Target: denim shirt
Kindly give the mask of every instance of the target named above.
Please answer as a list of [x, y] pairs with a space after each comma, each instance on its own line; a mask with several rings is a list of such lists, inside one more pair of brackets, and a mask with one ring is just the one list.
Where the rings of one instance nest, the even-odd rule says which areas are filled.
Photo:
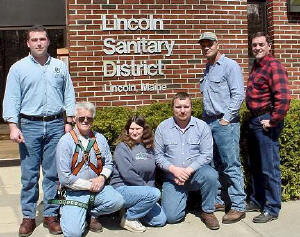
[[222, 55], [221, 55], [220, 59], [213, 65], [207, 64], [206, 67], [203, 78], [200, 82], [200, 89], [203, 95], [203, 106], [204, 104], [203, 115], [205, 117], [218, 115], [223, 114], [223, 118], [229, 122], [238, 117], [239, 110], [243, 101], [245, 97], [243, 78], [242, 72], [240, 67], [237, 62]]
[[27, 115], [44, 116], [57, 114], [61, 112], [66, 111], [67, 116], [74, 116], [75, 96], [73, 85], [67, 68], [64, 62], [49, 56], [47, 62], [43, 65], [41, 65], [30, 55], [12, 65], [9, 72], [7, 80], [5, 94], [3, 104], [3, 117], [5, 121], [17, 123], [20, 112]]
[[[169, 166], [172, 165], [179, 167], [190, 167], [196, 170], [202, 166], [211, 162], [213, 155], [213, 141], [211, 131], [208, 125], [203, 121], [192, 116], [190, 121], [183, 132], [177, 124], [176, 125], [174, 118], [170, 118], [163, 121], [157, 128], [155, 134], [155, 155], [156, 163], [162, 170], [168, 171]], [[172, 179], [173, 177], [171, 173], [167, 172], [166, 176]]]
[[[77, 175], [73, 175], [71, 171], [71, 164], [76, 145], [69, 132], [61, 137], [56, 148], [56, 163], [59, 180], [62, 186], [68, 187], [73, 184], [76, 180], [80, 178], [86, 180], [98, 177], [98, 176], [90, 167], [86, 161], [83, 166]], [[95, 133], [96, 140], [101, 154], [102, 159], [103, 169], [101, 173], [105, 174], [106, 177], [108, 177], [113, 169], [112, 157], [109, 146], [106, 139], [103, 135], [99, 133]], [[97, 159], [93, 147], [90, 152], [90, 160], [97, 168]], [[82, 150], [80, 149], [78, 157], [77, 164], [82, 160], [83, 154]], [[108, 172], [106, 171], [111, 170]]]

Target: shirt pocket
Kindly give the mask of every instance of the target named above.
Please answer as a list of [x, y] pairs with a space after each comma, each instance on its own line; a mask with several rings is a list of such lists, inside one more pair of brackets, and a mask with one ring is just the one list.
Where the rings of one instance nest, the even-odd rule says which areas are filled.
[[195, 155], [200, 153], [200, 138], [194, 137], [192, 137], [188, 139], [189, 149], [190, 156], [191, 155]]
[[49, 76], [48, 80], [50, 85], [55, 88], [61, 90], [62, 90], [64, 85], [65, 77], [61, 70], [56, 67], [56, 68], [52, 70]]
[[166, 151], [167, 154], [172, 157], [173, 156], [177, 154], [178, 154], [179, 151], [178, 142], [170, 139], [167, 139], [165, 143], [165, 147]]
[[227, 82], [225, 78], [223, 77], [212, 77], [214, 78], [210, 78], [209, 85], [209, 86], [211, 90], [212, 91], [216, 93], [220, 93], [224, 91], [225, 89], [226, 91], [227, 83]]

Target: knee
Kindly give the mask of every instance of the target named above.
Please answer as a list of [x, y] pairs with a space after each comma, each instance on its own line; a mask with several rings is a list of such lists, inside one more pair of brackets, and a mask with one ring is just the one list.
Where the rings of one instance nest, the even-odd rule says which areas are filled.
[[156, 202], [160, 199], [161, 195], [161, 193], [159, 189], [153, 187], [152, 189], [151, 187], [151, 192], [149, 192], [149, 195], [151, 195], [151, 199], [155, 202]]
[[162, 216], [162, 217], [159, 218], [161, 219], [153, 221], [153, 223], [151, 223], [151, 226], [157, 227], [161, 227], [165, 226], [167, 221], [167, 217], [166, 216]]
[[218, 184], [218, 175], [217, 171], [210, 167], [206, 169], [205, 168], [205, 172], [203, 172], [205, 182], [209, 185], [212, 186], [217, 186]]
[[179, 222], [184, 218], [185, 214], [186, 213], [177, 213], [176, 211], [168, 210], [170, 211], [165, 211], [166, 221], [166, 222], [170, 224], [174, 224]]
[[179, 222], [185, 217], [183, 216], [177, 216], [169, 215], [165, 218], [167, 219], [167, 223], [172, 224], [174, 224]]
[[79, 226], [73, 225], [69, 227], [64, 227], [63, 229], [63, 233], [65, 237], [81, 237], [84, 231], [84, 229], [81, 229]]
[[156, 221], [155, 226], [161, 227], [166, 225], [167, 219], [166, 215], [163, 213], [159, 216], [159, 220], [157, 220], [157, 223]]
[[123, 207], [124, 203], [124, 199], [123, 199], [122, 195], [117, 192], [116, 192], [114, 196], [112, 196], [107, 208], [111, 209], [111, 212], [114, 212], [119, 210]]
[[149, 202], [154, 204], [155, 203], [160, 199], [161, 195], [161, 194], [160, 190], [154, 187], [146, 187], [145, 189], [141, 191], [141, 197], [143, 197], [144, 201]]

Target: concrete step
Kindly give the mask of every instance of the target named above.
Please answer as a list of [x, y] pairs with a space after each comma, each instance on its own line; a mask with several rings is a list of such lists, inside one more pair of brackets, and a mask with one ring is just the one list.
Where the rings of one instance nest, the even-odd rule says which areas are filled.
[[5, 159], [14, 159], [19, 158], [19, 148], [17, 143], [12, 142], [12, 141], [7, 139], [3, 140], [0, 139], [0, 160]]
[[9, 129], [7, 124], [0, 124], [0, 140], [9, 140]]

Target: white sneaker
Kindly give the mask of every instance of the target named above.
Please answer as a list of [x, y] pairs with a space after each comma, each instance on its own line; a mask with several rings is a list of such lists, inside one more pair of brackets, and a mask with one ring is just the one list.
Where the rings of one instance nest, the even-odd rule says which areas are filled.
[[128, 220], [123, 216], [121, 220], [120, 226], [132, 232], [142, 232], [146, 231], [146, 227], [141, 224], [138, 220]]

